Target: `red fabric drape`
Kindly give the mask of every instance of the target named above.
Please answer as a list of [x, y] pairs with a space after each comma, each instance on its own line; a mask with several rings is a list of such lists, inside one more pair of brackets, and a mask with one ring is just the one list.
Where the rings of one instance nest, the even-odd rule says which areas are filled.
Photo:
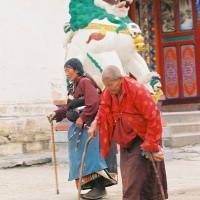
[[101, 152], [102, 157], [106, 157], [108, 153], [110, 148], [111, 140], [114, 139], [116, 143], [120, 144], [122, 147], [127, 148], [131, 143], [134, 138], [138, 135], [142, 138], [144, 142], [141, 146], [141, 149], [152, 152], [161, 150], [159, 144], [161, 139], [162, 131], [161, 119], [160, 112], [150, 93], [143, 85], [136, 81], [132, 78], [128, 77], [123, 77], [122, 85], [121, 90], [121, 94], [119, 99], [114, 95], [110, 93], [107, 89], [104, 89], [100, 99], [100, 107], [98, 113], [96, 117], [97, 122], [100, 129], [100, 140], [102, 149]]

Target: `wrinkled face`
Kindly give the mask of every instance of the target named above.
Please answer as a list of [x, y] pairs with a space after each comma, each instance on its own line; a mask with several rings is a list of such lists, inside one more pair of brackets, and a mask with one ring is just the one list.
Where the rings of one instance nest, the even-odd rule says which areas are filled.
[[65, 71], [66, 76], [70, 81], [71, 82], [75, 81], [79, 76], [78, 73], [78, 71], [73, 69], [72, 67], [68, 66], [64, 68], [64, 73]]
[[105, 87], [108, 91], [111, 91], [109, 92], [116, 95], [119, 94], [121, 87], [122, 82], [122, 78], [119, 78], [116, 80], [107, 79], [103, 80], [103, 83]]

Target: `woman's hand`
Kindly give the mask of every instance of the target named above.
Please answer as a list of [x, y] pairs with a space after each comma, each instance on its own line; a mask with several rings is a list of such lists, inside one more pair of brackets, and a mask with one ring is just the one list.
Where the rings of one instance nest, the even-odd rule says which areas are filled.
[[98, 121], [94, 120], [88, 130], [88, 135], [89, 133], [91, 137], [94, 138], [96, 137], [97, 131], [97, 122]]
[[79, 117], [76, 121], [76, 127], [80, 129], [82, 129], [84, 123], [82, 119]]
[[56, 119], [56, 113], [54, 112], [50, 114], [47, 116], [47, 117], [50, 123], [54, 120]]

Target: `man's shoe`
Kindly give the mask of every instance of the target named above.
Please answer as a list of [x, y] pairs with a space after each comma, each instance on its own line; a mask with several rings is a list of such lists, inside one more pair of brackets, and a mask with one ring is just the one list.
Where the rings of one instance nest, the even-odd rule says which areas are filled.
[[89, 191], [89, 192], [85, 194], [81, 194], [81, 198], [84, 199], [94, 199], [92, 200], [96, 199], [99, 199], [105, 197], [107, 194], [105, 188], [104, 190], [100, 190], [96, 188], [93, 188], [93, 189]]

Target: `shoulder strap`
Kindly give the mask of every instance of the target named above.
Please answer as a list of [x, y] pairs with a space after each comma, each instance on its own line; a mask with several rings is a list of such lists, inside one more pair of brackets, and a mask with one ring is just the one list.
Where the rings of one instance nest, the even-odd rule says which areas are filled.
[[97, 88], [98, 89], [100, 94], [102, 93], [102, 92], [101, 88], [100, 88], [92, 77], [89, 73], [84, 73], [86, 74], [82, 75], [90, 79], [93, 84], [94, 84], [95, 88]]

